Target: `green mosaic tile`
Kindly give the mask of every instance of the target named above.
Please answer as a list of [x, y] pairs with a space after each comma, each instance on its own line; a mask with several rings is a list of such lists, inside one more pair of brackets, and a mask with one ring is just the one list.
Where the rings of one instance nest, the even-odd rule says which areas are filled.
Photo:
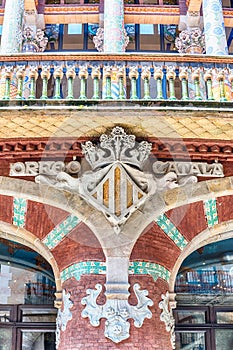
[[168, 281], [170, 277], [170, 273], [167, 269], [160, 265], [155, 263], [143, 262], [130, 262], [129, 267], [129, 274], [147, 274], [151, 275], [154, 280], [155, 281], [156, 281], [158, 277], [159, 277], [167, 281]]
[[64, 221], [59, 224], [51, 231], [48, 234], [43, 241], [44, 244], [50, 249], [52, 249], [60, 243], [63, 238], [75, 228], [80, 221], [79, 218], [73, 215], [69, 215]]
[[[77, 280], [81, 280], [80, 279], [82, 275], [91, 274], [95, 274], [97, 275], [102, 274], [106, 274], [106, 262], [85, 261], [87, 262], [82, 262], [74, 264], [65, 269], [61, 273], [61, 277], [62, 283], [68, 279], [73, 277]], [[155, 263], [141, 262], [130, 262], [129, 267], [129, 274], [134, 275], [136, 274], [141, 275], [151, 275], [155, 282], [159, 277], [166, 281], [169, 281], [170, 273], [167, 269], [160, 265]]]
[[208, 227], [212, 227], [217, 224], [218, 224], [218, 217], [216, 201], [215, 199], [210, 199], [205, 201], [204, 202], [204, 209], [207, 222]]
[[25, 225], [25, 220], [27, 208], [27, 201], [23, 198], [17, 198], [15, 197], [13, 201], [13, 224], [19, 227], [24, 227]]
[[182, 251], [188, 243], [184, 237], [179, 231], [173, 223], [169, 220], [165, 214], [163, 214], [159, 216], [156, 221], [155, 221], [158, 225], [174, 242]]
[[77, 280], [79, 281], [82, 275], [89, 274], [98, 274], [96, 275], [102, 274], [106, 274], [106, 263], [104, 262], [86, 261], [88, 262], [82, 262], [74, 264], [65, 269], [61, 272], [61, 278], [62, 282], [66, 281], [68, 279], [73, 277]]

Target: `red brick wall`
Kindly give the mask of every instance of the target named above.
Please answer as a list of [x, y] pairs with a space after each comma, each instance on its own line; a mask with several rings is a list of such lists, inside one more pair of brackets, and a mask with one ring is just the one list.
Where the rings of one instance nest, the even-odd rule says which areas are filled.
[[[66, 237], [51, 251], [59, 267], [60, 271], [64, 269], [70, 265], [82, 261], [88, 261], [92, 260], [97, 261], [105, 261], [105, 257], [102, 248], [97, 248], [89, 245], [84, 245], [85, 241], [81, 239], [79, 240], [77, 235], [77, 237], [70, 235]], [[94, 235], [92, 232], [92, 237]], [[93, 242], [95, 238], [93, 237]]]
[[[113, 349], [130, 350], [162, 350], [170, 350], [171, 348], [169, 333], [166, 332], [164, 323], [160, 321], [160, 311], [158, 304], [161, 299], [161, 294], [166, 292], [168, 288], [167, 283], [159, 279], [155, 283], [150, 276], [130, 276], [130, 282], [131, 286], [136, 283], [139, 283], [143, 289], [149, 290], [149, 297], [153, 300], [154, 304], [150, 309], [153, 315], [151, 320], [146, 318], [141, 328], [136, 328], [133, 324], [133, 320], [130, 320], [130, 337], [119, 344], [115, 344], [104, 336], [104, 326], [105, 322], [103, 318], [99, 327], [95, 327], [91, 326], [88, 318], [82, 318], [81, 313], [84, 308], [81, 304], [81, 300], [86, 294], [86, 288], [95, 288], [96, 283], [105, 284], [105, 276], [83, 276], [80, 281], [72, 279], [65, 282], [63, 287], [71, 293], [71, 300], [75, 303], [72, 309], [73, 319], [69, 321], [65, 332], [61, 332], [61, 340], [59, 350], [72, 350], [77, 349], [94, 350], [98, 349], [105, 350]], [[136, 297], [132, 294], [129, 299], [130, 304], [137, 304]], [[105, 298], [103, 293], [98, 303], [105, 303]]]
[[162, 230], [157, 224], [155, 224], [149, 228], [148, 232], [143, 233], [138, 240], [135, 245], [132, 252], [130, 259], [131, 261], [138, 260], [153, 262], [160, 264], [166, 268], [170, 270], [174, 265], [180, 253], [180, 249], [176, 245]]

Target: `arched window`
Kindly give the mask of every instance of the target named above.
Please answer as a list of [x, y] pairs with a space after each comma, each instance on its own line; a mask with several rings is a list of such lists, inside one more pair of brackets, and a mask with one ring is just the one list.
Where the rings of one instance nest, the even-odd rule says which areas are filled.
[[45, 350], [55, 350], [55, 326], [57, 311], [53, 306], [55, 287], [54, 276], [51, 268], [47, 261], [41, 256], [30, 248], [18, 243], [0, 238], [0, 350], [30, 350], [34, 349]]
[[176, 323], [176, 349], [191, 350], [231, 350], [233, 347], [233, 253], [233, 238], [219, 242], [210, 244], [200, 248], [187, 257], [181, 266], [176, 279], [175, 291], [177, 294], [176, 298], [178, 303], [178, 307], [174, 312]]

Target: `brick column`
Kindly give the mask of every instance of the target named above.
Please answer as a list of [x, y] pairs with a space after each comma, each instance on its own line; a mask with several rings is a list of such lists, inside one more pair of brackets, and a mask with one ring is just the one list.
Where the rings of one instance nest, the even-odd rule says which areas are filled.
[[222, 3], [221, 0], [203, 0], [203, 11], [204, 29], [205, 33], [206, 51], [206, 55], [227, 55], [228, 51], [224, 23], [222, 7]]
[[124, 0], [105, 0], [104, 5], [104, 52], [109, 53], [125, 52], [124, 45], [125, 42], [124, 37]]
[[6, 0], [5, 5], [4, 19], [3, 24], [1, 44], [1, 54], [7, 54], [16, 53], [21, 51], [22, 39], [22, 26], [24, 10], [24, 0]]

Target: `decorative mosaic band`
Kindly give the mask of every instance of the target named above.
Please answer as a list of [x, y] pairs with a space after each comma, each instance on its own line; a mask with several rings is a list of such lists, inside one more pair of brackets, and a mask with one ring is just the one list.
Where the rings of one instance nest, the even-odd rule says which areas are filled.
[[15, 197], [13, 201], [13, 225], [15, 225], [19, 227], [23, 227], [25, 226], [25, 222], [27, 207], [27, 203], [26, 199], [22, 198], [19, 198]]
[[207, 222], [208, 226], [209, 227], [213, 227], [214, 225], [218, 224], [218, 215], [217, 210], [216, 199], [211, 199], [204, 201], [204, 209]]
[[164, 233], [168, 235], [181, 250], [183, 250], [187, 244], [188, 243], [184, 237], [179, 231], [173, 223], [169, 220], [165, 214], [161, 214], [155, 221], [158, 225], [164, 232]]
[[[73, 277], [79, 281], [82, 275], [90, 274], [94, 274], [98, 275], [102, 274], [106, 274], [106, 262], [88, 261], [86, 262], [82, 262], [74, 264], [65, 269], [61, 273], [61, 279], [62, 283], [69, 279]], [[167, 269], [160, 265], [155, 263], [143, 262], [130, 262], [129, 267], [129, 274], [134, 275], [151, 275], [155, 282], [158, 277], [166, 281], [168, 281], [170, 277], [170, 273]]]
[[70, 215], [63, 221], [59, 224], [51, 231], [48, 234], [44, 239], [43, 242], [49, 249], [52, 249], [60, 243], [62, 239], [74, 229], [80, 221], [79, 218], [73, 215]]
[[161, 265], [154, 263], [147, 262], [143, 262], [137, 261], [139, 262], [130, 262], [129, 267], [129, 274], [135, 275], [136, 274], [142, 275], [143, 274], [150, 274], [154, 281], [156, 281], [159, 277], [162, 279], [166, 281], [169, 281], [170, 275], [170, 271]]

